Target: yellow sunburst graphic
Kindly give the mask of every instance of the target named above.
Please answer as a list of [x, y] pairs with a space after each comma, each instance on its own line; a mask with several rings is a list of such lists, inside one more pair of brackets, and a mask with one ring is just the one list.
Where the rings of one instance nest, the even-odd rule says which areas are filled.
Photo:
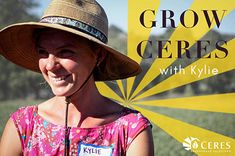
[[[183, 70], [183, 73], [178, 72], [169, 76], [165, 79], [150, 87], [151, 82], [161, 75], [161, 69], [163, 70], [168, 68], [180, 58], [175, 57], [164, 59], [155, 59], [151, 64], [149, 69], [140, 76], [135, 77], [124, 80], [119, 80], [113, 83], [111, 82], [98, 82], [97, 86], [103, 95], [111, 98], [128, 107], [138, 110], [147, 117], [155, 124], [179, 142], [183, 143], [187, 137], [195, 137], [201, 140], [214, 143], [229, 142], [229, 152], [219, 151], [212, 151], [194, 150], [193, 152], [198, 155], [204, 155], [208, 156], [215, 155], [221, 156], [226, 155], [235, 155], [235, 140], [232, 138], [216, 132], [173, 118], [169, 116], [158, 113], [149, 109], [146, 106], [180, 109], [209, 112], [235, 114], [235, 93], [217, 94], [200, 96], [176, 98], [156, 99], [155, 95], [195, 82], [203, 80], [235, 69], [235, 39], [232, 39], [220, 46], [221, 49], [215, 49], [211, 50], [207, 55], [212, 55], [210, 59], [201, 58], [191, 62], [186, 65]], [[166, 49], [171, 52], [172, 56], [177, 56], [177, 41], [184, 39], [189, 43], [189, 48], [192, 46], [213, 28], [217, 25], [215, 20], [211, 22], [211, 26], [209, 28], [205, 20], [200, 20], [201, 19], [205, 19], [205, 13], [201, 10], [227, 10], [220, 14], [219, 13], [220, 21], [235, 10], [235, 0], [229, 0], [223, 1], [217, 0], [208, 0], [204, 1], [200, 0], [194, 0], [188, 10], [192, 10], [196, 12], [199, 20], [194, 27], [186, 28], [180, 23], [171, 35], [169, 39], [172, 43]], [[128, 16], [129, 20], [128, 31], [128, 56], [141, 64], [143, 60], [136, 51], [136, 48], [139, 43], [144, 40], [148, 40], [152, 29], [147, 29], [140, 24], [140, 16], [144, 10], [151, 10], [153, 12], [145, 15], [146, 21], [154, 20], [161, 3], [161, 0], [150, 0], [146, 1], [140, 0], [128, 0]], [[222, 59], [215, 58], [216, 54], [220, 53], [223, 48], [227, 50], [228, 55]], [[206, 73], [200, 75], [191, 72], [192, 68], [205, 69]], [[185, 21], [191, 21], [191, 16], [185, 16]], [[146, 48], [148, 42], [143, 42], [142, 49]], [[216, 69], [216, 72], [208, 69], [208, 68]], [[209, 16], [213, 16], [212, 11]], [[197, 148], [199, 146], [195, 144]]]

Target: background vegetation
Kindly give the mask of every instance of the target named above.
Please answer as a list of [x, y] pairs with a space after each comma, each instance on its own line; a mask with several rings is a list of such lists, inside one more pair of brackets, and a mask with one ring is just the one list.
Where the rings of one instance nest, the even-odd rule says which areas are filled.
[[[44, 99], [51, 97], [51, 91], [45, 83], [41, 75], [23, 69], [14, 65], [0, 56], [0, 69], [1, 73], [0, 78], [0, 136], [10, 113], [14, 112], [18, 108], [22, 106], [36, 104], [40, 103]], [[235, 124], [234, 115], [220, 113], [216, 113], [197, 111], [182, 110], [154, 107], [146, 107], [146, 108], [189, 123], [223, 134], [230, 137], [235, 138], [235, 132], [234, 134]], [[179, 97], [210, 94], [233, 92], [235, 91], [235, 70], [220, 75], [174, 89], [154, 96], [154, 98], [162, 98]], [[0, 8], [1, 12], [0, 21], [0, 28], [13, 23], [27, 21], [37, 21], [39, 18], [31, 12], [33, 8], [38, 7], [37, 1], [31, 0], [0, 0]], [[153, 127], [156, 156], [191, 156], [193, 154], [184, 150], [181, 143], [179, 143], [161, 129], [154, 125], [154, 129]], [[109, 35], [109, 44], [116, 49], [117, 49], [126, 53], [127, 49], [127, 34], [123, 31], [115, 26], [110, 26]], [[154, 54], [152, 59], [144, 59], [141, 64], [143, 71], [141, 75], [137, 77], [136, 85], [149, 68], [152, 62], [157, 56], [153, 53], [156, 52], [158, 47], [156, 46], [152, 49], [147, 48], [145, 54], [151, 53]], [[221, 39], [229, 40], [235, 37], [234, 35], [222, 34], [212, 30], [204, 36], [204, 39], [210, 39], [212, 42]], [[167, 40], [174, 30], [170, 29], [163, 34], [158, 36], [150, 36], [154, 40]], [[171, 75], [167, 75], [158, 77], [150, 83], [147, 89], [158, 83]], [[176, 65], [181, 64], [185, 66], [190, 63], [188, 60], [182, 60], [175, 63]], [[115, 90], [115, 86], [113, 83], [108, 82], [106, 83]], [[194, 51], [195, 45], [189, 50]], [[210, 50], [214, 49], [210, 46]]]

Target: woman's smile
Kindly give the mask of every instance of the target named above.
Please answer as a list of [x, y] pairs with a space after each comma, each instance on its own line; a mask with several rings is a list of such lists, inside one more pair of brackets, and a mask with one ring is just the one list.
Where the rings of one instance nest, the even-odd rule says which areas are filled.
[[50, 80], [50, 82], [56, 85], [62, 85], [68, 83], [69, 83], [69, 77], [70, 79], [72, 75], [70, 74], [66, 75], [58, 76], [48, 76], [49, 80]]

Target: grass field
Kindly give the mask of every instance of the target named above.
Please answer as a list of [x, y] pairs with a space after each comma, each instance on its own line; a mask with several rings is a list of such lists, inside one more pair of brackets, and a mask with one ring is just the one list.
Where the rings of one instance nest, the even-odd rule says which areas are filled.
[[[230, 137], [235, 138], [235, 115], [220, 113], [215, 113], [199, 111], [181, 110], [176, 109], [172, 109], [153, 107], [144, 107], [151, 110], [168, 116], [198, 126]], [[183, 149], [182, 143], [175, 140], [161, 129], [154, 124], [153, 129], [154, 140], [156, 156], [194, 156], [194, 154]], [[0, 133], [1, 135], [5, 124], [9, 117], [10, 113], [14, 112], [17, 108], [22, 106], [36, 104], [40, 103], [40, 101], [20, 101], [4, 101], [0, 102]]]

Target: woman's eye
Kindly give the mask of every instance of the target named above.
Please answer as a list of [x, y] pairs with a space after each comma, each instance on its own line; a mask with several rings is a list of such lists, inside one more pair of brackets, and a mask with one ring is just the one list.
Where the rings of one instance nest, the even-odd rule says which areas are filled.
[[47, 58], [49, 54], [48, 53], [48, 52], [42, 49], [39, 49], [38, 51], [39, 57], [43, 58]]
[[58, 55], [60, 56], [58, 57], [65, 58], [66, 58], [74, 56], [75, 52], [74, 52], [70, 50], [63, 50], [61, 51], [60, 51]]

